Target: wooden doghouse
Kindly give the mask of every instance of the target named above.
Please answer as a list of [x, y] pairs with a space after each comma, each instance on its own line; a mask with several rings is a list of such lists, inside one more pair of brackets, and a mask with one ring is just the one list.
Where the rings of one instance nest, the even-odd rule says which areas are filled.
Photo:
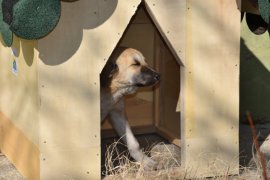
[[[120, 0], [102, 1], [80, 0], [72, 3], [62, 3], [62, 12], [60, 21], [55, 30], [41, 40], [35, 41], [27, 41], [15, 37], [13, 48], [18, 52], [11, 53], [11, 48], [0, 47], [0, 133], [1, 150], [27, 179], [100, 179], [100, 97], [99, 75], [115, 47], [119, 45], [132, 45], [143, 52], [151, 64], [161, 71], [164, 76], [158, 88], [154, 91], [141, 92], [129, 100], [127, 110], [131, 120], [131, 124], [144, 133], [157, 131], [169, 140], [181, 146], [181, 164], [186, 167], [196, 169], [197, 176], [210, 176], [218, 174], [208, 170], [209, 164], [213, 164], [229, 174], [237, 174], [238, 168], [239, 71], [240, 17], [235, 1], [209, 0], [205, 1], [195, 0], [177, 0], [169, 2], [165, 0], [147, 0], [143, 1], [137, 0], [130, 1]], [[148, 109], [150, 113], [140, 113], [144, 116], [138, 116], [128, 109], [137, 104], [145, 106], [137, 109]], [[144, 12], [150, 15], [146, 18], [137, 16], [145, 16]], [[146, 10], [139, 9], [140, 4]], [[175, 112], [177, 106], [180, 113]]]

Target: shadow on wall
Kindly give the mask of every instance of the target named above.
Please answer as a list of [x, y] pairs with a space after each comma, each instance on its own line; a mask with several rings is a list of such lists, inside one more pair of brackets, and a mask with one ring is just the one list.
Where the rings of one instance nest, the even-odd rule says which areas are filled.
[[[80, 46], [82, 41], [84, 29], [92, 29], [96, 28], [105, 22], [112, 15], [116, 8], [119, 0], [80, 0], [71, 3], [61, 2], [62, 8], [60, 21], [54, 30], [48, 35], [39, 41], [41, 42], [38, 47], [29, 46], [28, 44], [33, 41], [16, 38], [15, 37], [12, 47], [18, 51], [18, 54], [23, 53], [24, 58], [28, 66], [32, 65], [34, 57], [34, 47], [39, 51], [39, 57], [45, 64], [50, 65], [58, 65], [68, 60], [73, 56]], [[2, 38], [0, 38], [1, 43], [4, 44]], [[23, 52], [20, 52], [20, 47], [21, 47]]]
[[101, 1], [93, 0], [81, 0], [71, 3], [62, 3], [62, 12], [60, 20], [57, 26], [50, 35], [41, 40], [38, 47], [39, 55], [40, 59], [47, 65], [57, 65], [62, 63], [66, 61], [77, 51], [81, 44], [83, 36], [83, 29], [92, 29], [96, 28], [102, 24], [112, 15], [115, 10], [117, 6], [118, 0], [105, 0]]
[[[29, 40], [20, 39], [15, 35], [14, 34], [13, 39], [12, 49], [14, 49], [16, 55], [14, 56], [18, 57], [22, 52], [22, 54], [24, 58], [25, 62], [28, 66], [32, 66], [34, 59], [34, 48], [36, 48], [37, 47], [33, 46], [33, 41]], [[2, 38], [0, 34], [0, 42], [4, 47], [4, 43]]]

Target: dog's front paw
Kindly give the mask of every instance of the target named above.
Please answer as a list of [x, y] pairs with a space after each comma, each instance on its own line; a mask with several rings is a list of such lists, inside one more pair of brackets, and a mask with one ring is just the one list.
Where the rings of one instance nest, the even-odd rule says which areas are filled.
[[149, 157], [145, 155], [144, 155], [141, 161], [142, 168], [145, 170], [154, 170], [156, 168], [157, 164], [158, 163]]
[[155, 161], [146, 155], [140, 150], [136, 148], [137, 149], [129, 149], [129, 150], [131, 157], [139, 163], [140, 163], [142, 168], [145, 170], [153, 170], [155, 169], [157, 165], [156, 161]]

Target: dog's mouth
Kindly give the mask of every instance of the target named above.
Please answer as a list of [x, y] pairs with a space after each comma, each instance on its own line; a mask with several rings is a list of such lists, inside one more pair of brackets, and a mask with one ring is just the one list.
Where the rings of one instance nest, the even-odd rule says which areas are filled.
[[154, 82], [140, 83], [135, 84], [135, 86], [140, 87], [152, 86], [156, 85], [159, 81], [152, 81]]
[[158, 74], [157, 73], [154, 77], [148, 80], [141, 82], [136, 83], [135, 86], [140, 87], [152, 86], [156, 85], [159, 81], [160, 79], [160, 75]]
[[141, 87], [150, 86], [145, 84], [140, 83], [136, 83], [138, 84], [134, 84], [136, 85], [134, 86]]
[[160, 80], [160, 75], [152, 69], [148, 67], [144, 66], [140, 68], [142, 69], [141, 70], [139, 74], [139, 75], [133, 77], [132, 81], [134, 86], [141, 87], [149, 86], [153, 86], [159, 82]]

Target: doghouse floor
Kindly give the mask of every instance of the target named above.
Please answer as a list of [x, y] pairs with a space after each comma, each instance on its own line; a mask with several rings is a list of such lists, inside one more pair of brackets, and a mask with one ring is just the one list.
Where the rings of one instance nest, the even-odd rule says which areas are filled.
[[[136, 135], [136, 137], [140, 145], [140, 146], [144, 151], [149, 152], [153, 146], [159, 143], [170, 144], [168, 141], [157, 134], [146, 134], [142, 135]], [[105, 154], [109, 146], [113, 144], [115, 142], [119, 141], [119, 142], [116, 147], [119, 152], [125, 154], [123, 155], [127, 155], [127, 149], [124, 144], [123, 146], [122, 144], [118, 137], [114, 137], [116, 138], [106, 138], [102, 139], [101, 144], [102, 161], [101, 162], [102, 168], [102, 172], [105, 171]]]

